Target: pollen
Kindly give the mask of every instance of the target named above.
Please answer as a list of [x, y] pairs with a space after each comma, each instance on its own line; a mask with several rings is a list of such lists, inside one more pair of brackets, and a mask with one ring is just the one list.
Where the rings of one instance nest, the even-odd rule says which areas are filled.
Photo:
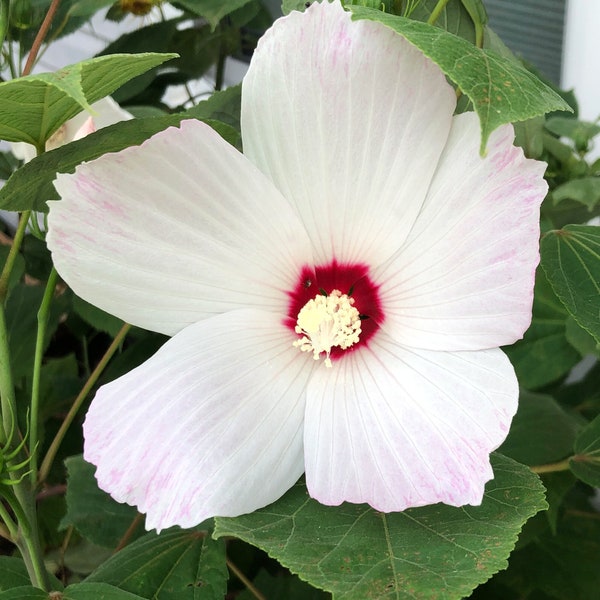
[[325, 353], [325, 366], [330, 368], [332, 364], [330, 356], [333, 347], [346, 349], [358, 342], [361, 331], [361, 321], [359, 312], [354, 306], [354, 299], [334, 289], [329, 295], [319, 294], [313, 299], [309, 300], [299, 312], [294, 332], [303, 336], [292, 344], [304, 352], [312, 352], [314, 360], [319, 360], [321, 354]]

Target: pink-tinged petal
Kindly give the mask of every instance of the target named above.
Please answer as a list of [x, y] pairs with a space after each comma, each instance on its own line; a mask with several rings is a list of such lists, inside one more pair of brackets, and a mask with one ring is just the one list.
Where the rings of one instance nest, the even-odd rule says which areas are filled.
[[450, 129], [455, 102], [455, 94], [438, 68], [405, 40], [381, 24], [364, 20], [357, 22], [335, 2], [314, 3], [304, 14], [294, 12], [276, 22], [260, 41], [242, 87], [242, 133], [245, 154], [267, 174], [298, 210], [315, 247], [317, 262], [328, 263], [334, 255], [340, 262], [379, 264], [393, 253], [406, 237], [423, 201]]
[[306, 479], [310, 495], [326, 505], [337, 505], [344, 501], [369, 504], [377, 510], [388, 512], [440, 502], [455, 506], [480, 504], [486, 482], [493, 477], [488, 455], [504, 440], [517, 405], [518, 389], [516, 377], [508, 359], [499, 349], [451, 353], [406, 349], [382, 333], [374, 337], [368, 349], [354, 352], [334, 363], [332, 370], [318, 369], [309, 383], [305, 427]]
[[92, 117], [90, 115], [86, 120], [80, 128], [75, 132], [71, 141], [75, 141], [83, 138], [90, 134], [95, 132], [97, 130]]
[[455, 117], [451, 134], [423, 208], [405, 244], [391, 260], [373, 275], [379, 285], [388, 332], [402, 345], [436, 350], [476, 350], [510, 344], [520, 338], [530, 324], [535, 270], [539, 260], [539, 206], [548, 190], [543, 177], [545, 164], [524, 157], [522, 150], [512, 145], [514, 135], [512, 126], [506, 125], [495, 131], [490, 138], [487, 156], [482, 159], [479, 155], [480, 134], [478, 119], [472, 112]]
[[59, 175], [55, 183], [62, 200], [50, 203], [48, 243], [58, 272], [80, 297], [133, 324], [170, 335], [201, 319], [236, 308], [255, 307], [285, 314], [288, 300], [286, 293], [295, 283], [302, 264], [310, 261], [310, 250], [307, 236], [290, 206], [264, 175], [206, 124], [190, 120], [156, 135], [142, 144], [79, 166], [74, 175]]
[[97, 466], [96, 476], [99, 486], [119, 501], [134, 505], [147, 515], [147, 528], [159, 530], [174, 525], [190, 527], [212, 516], [233, 516], [250, 512], [278, 499], [303, 473], [303, 446], [302, 437], [306, 383], [314, 363], [305, 360], [292, 345], [289, 331], [278, 324], [271, 314], [253, 309], [230, 312], [192, 325], [173, 337], [148, 361], [133, 371], [100, 389], [92, 403], [84, 425], [85, 459]]
[[93, 112], [83, 111], [65, 123], [57, 135], [53, 136], [48, 142], [46, 149], [49, 150], [60, 146], [68, 142], [77, 140], [97, 130], [114, 124], [123, 121], [132, 119], [133, 117], [130, 113], [121, 108], [111, 97], [105, 97], [91, 105]]

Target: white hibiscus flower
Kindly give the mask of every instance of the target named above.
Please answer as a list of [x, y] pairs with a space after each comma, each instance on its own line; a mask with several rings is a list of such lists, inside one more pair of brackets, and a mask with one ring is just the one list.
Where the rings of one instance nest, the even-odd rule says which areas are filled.
[[530, 322], [534, 273], [538, 260], [539, 206], [545, 194], [544, 164], [527, 159], [512, 145], [513, 127], [504, 125], [491, 136], [486, 159], [479, 156], [479, 124], [473, 113], [454, 116], [455, 94], [436, 65], [381, 23], [354, 20], [335, 2], [314, 5], [277, 21], [259, 43], [242, 87], [243, 156], [200, 121], [186, 121], [136, 146], [80, 166], [74, 175], [59, 175], [56, 186], [63, 200], [51, 203], [48, 240], [58, 271], [80, 296], [134, 324], [173, 336], [150, 361], [99, 390], [85, 420], [85, 458], [96, 466], [99, 485], [115, 498], [147, 512], [147, 528], [190, 527], [211, 516], [235, 516], [276, 501], [305, 471], [309, 494], [324, 504], [365, 503], [386, 512], [439, 502], [456, 505], [481, 503], [485, 482], [493, 477], [488, 455], [504, 440], [517, 405], [518, 383], [508, 359], [498, 347], [519, 340]]

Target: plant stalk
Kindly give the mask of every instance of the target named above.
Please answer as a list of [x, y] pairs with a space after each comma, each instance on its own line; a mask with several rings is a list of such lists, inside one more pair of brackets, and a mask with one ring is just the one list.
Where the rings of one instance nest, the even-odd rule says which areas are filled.
[[34, 359], [29, 432], [31, 461], [30, 466], [31, 471], [30, 475], [32, 486], [35, 487], [37, 480], [38, 450], [38, 431], [40, 388], [41, 370], [46, 336], [46, 332], [49, 319], [50, 308], [57, 281], [57, 273], [54, 267], [53, 267], [48, 278], [43, 298], [37, 314], [37, 320], [38, 324]]

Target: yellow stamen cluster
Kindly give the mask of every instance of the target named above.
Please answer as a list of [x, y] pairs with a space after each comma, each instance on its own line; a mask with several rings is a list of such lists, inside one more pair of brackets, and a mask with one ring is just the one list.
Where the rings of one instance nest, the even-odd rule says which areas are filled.
[[299, 312], [295, 332], [304, 336], [292, 344], [305, 352], [312, 352], [315, 360], [319, 359], [321, 353], [326, 352], [325, 364], [329, 369], [332, 365], [330, 357], [331, 349], [336, 346], [342, 349], [346, 349], [358, 342], [361, 331], [361, 325], [360, 314], [354, 306], [354, 299], [342, 293], [338, 290], [333, 290], [328, 296], [320, 294], [308, 302]]

